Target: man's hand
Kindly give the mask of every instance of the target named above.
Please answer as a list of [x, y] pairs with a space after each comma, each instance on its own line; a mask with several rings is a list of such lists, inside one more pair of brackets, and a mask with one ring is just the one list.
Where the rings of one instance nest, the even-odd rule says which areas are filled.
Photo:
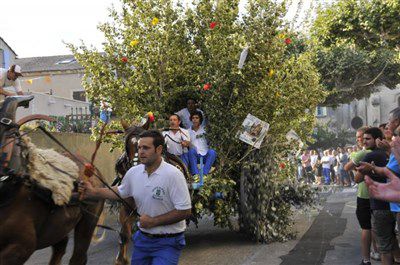
[[182, 147], [189, 147], [190, 145], [190, 141], [182, 141], [181, 143]]
[[389, 179], [389, 183], [380, 183], [373, 181], [370, 177], [366, 176], [365, 181], [369, 189], [369, 193], [372, 197], [383, 200], [391, 202], [400, 202], [400, 179], [392, 172], [387, 168], [383, 168], [385, 169], [383, 171], [385, 176]]
[[153, 218], [145, 214], [142, 214], [139, 219], [140, 227], [143, 228], [148, 229], [157, 226], [156, 221], [155, 223], [155, 218]]
[[382, 140], [378, 138], [374, 141], [376, 141], [376, 144], [378, 148], [382, 149], [387, 152], [390, 152], [391, 148], [391, 144], [385, 139]]
[[78, 187], [78, 191], [80, 194], [80, 200], [83, 200], [88, 198], [95, 197], [95, 189], [89, 181], [83, 181], [81, 182], [80, 182]]
[[366, 174], [370, 174], [374, 168], [374, 166], [375, 166], [373, 162], [371, 164], [366, 162], [360, 162], [360, 166], [356, 167], [356, 170], [365, 175]]

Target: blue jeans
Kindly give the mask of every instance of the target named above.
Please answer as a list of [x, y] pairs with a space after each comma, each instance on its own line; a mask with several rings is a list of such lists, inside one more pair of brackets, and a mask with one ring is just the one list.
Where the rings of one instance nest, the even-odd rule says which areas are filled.
[[[214, 149], [209, 149], [207, 153], [203, 158], [203, 164], [204, 162], [203, 169], [203, 174], [205, 175], [209, 173], [213, 164], [214, 164], [217, 155]], [[189, 161], [190, 171], [192, 175], [199, 174], [199, 170], [197, 166], [197, 165], [200, 160], [201, 155], [197, 153], [198, 152], [194, 149], [189, 149]]]
[[330, 169], [328, 168], [323, 168], [323, 175], [325, 179], [325, 184], [330, 184]]
[[182, 250], [186, 244], [185, 241], [184, 234], [175, 237], [165, 238], [151, 238], [144, 235], [141, 231], [137, 231], [133, 236], [134, 247], [131, 261], [131, 265], [174, 265], [178, 264], [180, 255]]
[[178, 156], [186, 166], [188, 169], [189, 165], [189, 153], [183, 153], [183, 154]]

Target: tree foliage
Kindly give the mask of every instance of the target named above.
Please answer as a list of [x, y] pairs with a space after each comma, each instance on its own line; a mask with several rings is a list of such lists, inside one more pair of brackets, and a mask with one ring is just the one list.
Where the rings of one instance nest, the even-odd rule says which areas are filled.
[[400, 12], [398, 0], [338, 0], [327, 6], [320, 8], [311, 30], [317, 55], [316, 64], [320, 72], [323, 86], [332, 93], [326, 100], [327, 104], [334, 105], [341, 103], [347, 103], [353, 100], [369, 96], [377, 86], [384, 85], [392, 89], [400, 82], [400, 59], [399, 55], [400, 33], [400, 23], [398, 19]]
[[[195, 0], [190, 7], [185, 7], [179, 2], [165, 0], [123, 1], [122, 11], [111, 10], [112, 23], [102, 24], [99, 28], [104, 34], [105, 40], [102, 53], [83, 44], [79, 46], [70, 46], [76, 57], [85, 69], [84, 86], [90, 99], [95, 102], [107, 99], [119, 117], [129, 118], [142, 116], [148, 111], [152, 111], [161, 119], [180, 108], [181, 96], [188, 95], [198, 98], [209, 122], [207, 132], [211, 145], [218, 152], [218, 164], [209, 184], [205, 183], [196, 203], [196, 214], [213, 213], [215, 223], [224, 226], [229, 225], [229, 217], [237, 214], [239, 203], [239, 188], [245, 187], [244, 193], [252, 195], [246, 199], [247, 213], [240, 212], [247, 221], [244, 229], [256, 239], [262, 241], [287, 238], [290, 223], [283, 222], [273, 231], [268, 227], [274, 227], [280, 212], [290, 219], [292, 199], [288, 199], [283, 202], [280, 193], [270, 193], [272, 187], [288, 187], [295, 192], [305, 188], [292, 185], [296, 169], [289, 170], [292, 162], [287, 160], [288, 150], [296, 148], [286, 143], [285, 135], [292, 128], [304, 139], [310, 133], [314, 123], [313, 109], [324, 99], [325, 93], [320, 89], [318, 73], [312, 62], [312, 54], [305, 52], [301, 45], [296, 42], [296, 36], [286, 28], [283, 19], [285, 6], [269, 0], [248, 0], [245, 12], [239, 13], [239, 0]], [[269, 134], [261, 149], [257, 150], [239, 141], [235, 136], [248, 112], [271, 124]], [[244, 47], [248, 47], [248, 57], [242, 70], [238, 68], [239, 57]], [[262, 173], [254, 171], [257, 176], [243, 174], [243, 168], [261, 167]], [[224, 200], [211, 203], [215, 191], [222, 192]], [[286, 171], [280, 170], [278, 166], [283, 160], [288, 166]], [[254, 209], [251, 204], [265, 206]], [[257, 177], [257, 184], [250, 179]], [[281, 203], [271, 204], [275, 199]], [[310, 199], [311, 193], [304, 192]], [[241, 176], [244, 184], [240, 185]]]
[[343, 147], [350, 144], [354, 144], [354, 132], [344, 130], [340, 130], [336, 132], [329, 129], [329, 123], [326, 125], [317, 125], [314, 130], [314, 132], [312, 136], [313, 140], [312, 142], [308, 143], [308, 149], [322, 149], [324, 150], [332, 148]]

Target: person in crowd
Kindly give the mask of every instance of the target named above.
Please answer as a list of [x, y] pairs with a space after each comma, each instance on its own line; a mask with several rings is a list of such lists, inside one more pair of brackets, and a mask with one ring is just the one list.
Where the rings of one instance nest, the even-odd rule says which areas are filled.
[[[377, 260], [381, 258], [377, 250], [374, 234], [371, 231], [371, 210], [368, 190], [365, 182], [360, 182], [357, 186], [356, 214], [357, 219], [361, 228], [361, 249], [362, 259], [365, 265], [372, 258]], [[350, 161], [343, 167], [347, 171], [354, 171], [356, 167], [360, 165], [360, 163], [364, 158], [367, 153], [371, 152], [371, 150], [367, 150], [364, 148], [363, 137], [364, 133], [369, 127], [360, 127], [356, 132], [356, 140], [358, 148], [351, 148], [352, 152], [350, 155]], [[373, 249], [374, 250], [370, 251], [372, 245]], [[356, 151], [359, 149], [360, 147], [360, 151]]]
[[384, 139], [390, 143], [392, 139], [394, 131], [392, 131], [389, 127], [389, 125], [388, 122], [384, 129]]
[[187, 167], [189, 167], [189, 161], [188, 148], [190, 145], [190, 136], [189, 131], [180, 127], [181, 121], [179, 115], [173, 113], [169, 118], [169, 129], [163, 133], [167, 147], [168, 152], [177, 156], [182, 160]]
[[391, 142], [394, 134], [395, 134], [396, 129], [389, 121], [389, 124], [388, 122], [383, 130], [384, 138], [385, 139], [379, 140], [377, 140], [377, 143], [378, 147], [386, 151], [389, 156], [390, 156], [391, 150]]
[[203, 120], [201, 125], [204, 127], [206, 126], [206, 122], [205, 117], [203, 111], [197, 108], [197, 102], [195, 99], [191, 98], [187, 99], [187, 107], [182, 109], [175, 113], [176, 114], [180, 117], [180, 119], [182, 122], [181, 126], [186, 129], [190, 129], [192, 126], [193, 125], [191, 119], [190, 120], [191, 114], [192, 114], [197, 111], [202, 113], [203, 119]]
[[120, 198], [116, 194], [123, 198], [133, 197], [139, 215], [138, 230], [133, 237], [133, 251], [131, 260], [131, 264], [178, 264], [180, 255], [182, 250], [186, 244], [184, 234], [186, 227], [186, 221], [191, 215], [191, 201], [187, 183], [182, 172], [172, 165], [166, 162], [162, 158], [162, 154], [164, 142], [164, 138], [161, 133], [155, 130], [150, 130], [142, 133], [138, 142], [139, 157], [141, 164], [133, 167], [128, 171], [124, 177], [120, 186], [114, 186], [111, 190], [107, 188], [94, 188], [89, 181], [84, 181], [79, 188], [83, 199], [92, 198], [116, 200]]
[[329, 155], [328, 155], [330, 158], [330, 167], [331, 180], [334, 184], [338, 184], [339, 183], [337, 177], [336, 170], [337, 172], [337, 165], [336, 154], [337, 156], [336, 150], [330, 149], [329, 150]]
[[100, 115], [99, 117], [102, 122], [106, 123], [110, 122], [111, 118], [112, 109], [110, 104], [106, 101], [101, 101], [100, 104]]
[[305, 177], [307, 182], [311, 183], [314, 181], [313, 178], [311, 162], [311, 156], [309, 150], [304, 150], [302, 155], [301, 158], [303, 172], [303, 176]]
[[322, 158], [321, 157], [322, 171], [323, 169], [324, 183], [325, 185], [329, 185], [331, 182], [331, 161], [332, 161], [329, 155], [329, 150], [325, 150], [323, 154], [324, 154]]
[[385, 134], [385, 130], [387, 123], [384, 123], [379, 125], [379, 129], [381, 130], [383, 134]]
[[317, 151], [312, 149], [310, 159], [310, 163], [312, 168], [312, 172], [315, 177], [315, 184], [319, 185], [320, 183], [321, 185], [322, 167], [320, 171], [319, 172], [320, 164], [320, 158]]
[[203, 157], [203, 174], [208, 175], [216, 159], [217, 155], [215, 150], [209, 148], [206, 137], [206, 133], [204, 128], [205, 127], [201, 126], [203, 119], [202, 113], [199, 111], [195, 111], [191, 116], [191, 120], [193, 124], [189, 131], [191, 142], [189, 152], [189, 165], [190, 171], [192, 175], [199, 175], [198, 163], [199, 163], [201, 157]]
[[[9, 69], [0, 68], [0, 101], [3, 101], [6, 96], [11, 96], [17, 94], [18, 95], [23, 95], [23, 92], [21, 88], [20, 81], [17, 79], [22, 76], [21, 67], [18, 65], [13, 64]], [[7, 90], [5, 89], [7, 88], [11, 87], [15, 92], [15, 94], [14, 93]]]
[[[370, 198], [370, 202], [372, 222], [371, 221], [373, 231], [376, 236], [376, 240], [379, 251], [381, 255], [382, 264], [386, 265], [389, 264], [393, 264], [393, 258], [400, 257], [400, 252], [396, 236], [394, 232], [395, 228], [395, 218], [392, 212], [391, 212], [389, 203], [375, 198]], [[376, 139], [382, 140], [383, 134], [379, 128], [375, 127], [366, 130], [363, 135], [365, 148], [372, 151], [370, 153], [366, 154], [362, 162], [364, 162], [378, 166], [383, 168], [387, 163], [387, 155], [385, 150], [378, 148]], [[361, 167], [357, 167], [357, 173], [355, 178], [356, 182], [364, 181], [364, 176], [368, 173], [373, 180], [381, 183], [385, 183], [386, 179], [375, 172], [376, 171], [367, 172]]]
[[350, 179], [348, 172], [344, 169], [344, 166], [349, 162], [349, 158], [347, 153], [344, 148], [339, 148], [339, 152], [337, 157], [338, 163], [338, 175], [340, 178], [340, 184], [344, 186], [351, 186]]
[[[345, 171], [348, 172], [351, 182], [352, 186], [355, 185], [354, 176], [354, 168], [350, 170]], [[347, 149], [347, 153], [349, 158], [349, 162], [352, 160], [350, 160], [351, 158], [353, 153], [353, 149], [352, 147], [348, 147]]]

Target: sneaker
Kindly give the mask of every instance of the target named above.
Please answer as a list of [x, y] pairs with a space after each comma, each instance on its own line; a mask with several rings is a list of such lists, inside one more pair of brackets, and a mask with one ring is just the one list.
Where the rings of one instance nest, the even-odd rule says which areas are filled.
[[380, 253], [373, 251], [371, 251], [370, 254], [370, 258], [374, 260], [379, 261], [381, 260]]
[[365, 262], [363, 259], [360, 264], [361, 265], [371, 265], [371, 262], [369, 261]]

